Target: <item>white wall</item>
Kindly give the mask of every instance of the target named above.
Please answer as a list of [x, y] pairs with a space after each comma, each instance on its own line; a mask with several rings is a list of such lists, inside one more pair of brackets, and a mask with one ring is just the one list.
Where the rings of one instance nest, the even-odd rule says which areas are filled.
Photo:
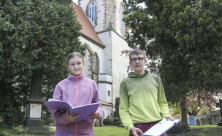
[[[109, 114], [110, 117], [111, 111], [111, 107], [107, 105], [102, 105], [103, 111], [103, 117], [101, 121], [102, 122], [103, 122], [103, 119], [107, 118]], [[103, 124], [104, 123], [102, 123], [102, 124]]]
[[132, 48], [129, 48], [127, 42], [122, 38], [114, 32], [112, 30], [112, 51], [113, 49], [112, 58], [112, 67], [113, 85], [113, 104], [115, 104], [115, 98], [118, 97], [119, 97], [120, 84], [123, 79], [124, 78], [128, 76], [127, 72], [127, 68], [129, 65], [129, 60], [128, 55], [126, 58], [126, 54], [124, 54], [121, 56], [119, 55], [123, 54], [120, 52], [124, 50], [129, 50]]
[[[121, 32], [120, 25], [120, 9], [121, 3], [123, 5], [123, 0], [116, 0], [117, 7], [116, 16], [116, 21], [115, 19], [116, 23], [116, 30], [119, 35], [124, 36], [124, 32], [122, 30]], [[123, 7], [123, 11], [124, 10], [124, 6], [121, 7]]]
[[103, 64], [104, 64], [103, 67], [104, 71], [100, 73], [106, 73], [110, 75], [112, 75], [112, 51], [113, 53], [112, 46], [112, 32], [110, 31], [105, 31], [107, 32], [99, 33], [98, 36], [99, 38], [102, 43], [102, 44], [106, 46], [104, 49]]
[[[107, 83], [98, 83], [99, 96], [101, 100], [105, 101], [106, 102], [112, 102], [111, 95], [112, 97], [112, 85]], [[99, 77], [99, 81], [103, 81], [112, 82], [112, 77], [108, 75], [102, 74], [100, 74]], [[110, 91], [110, 96], [108, 95], [108, 91]]]
[[115, 98], [118, 97], [119, 97], [119, 90], [120, 82], [121, 82], [123, 78], [127, 77], [127, 66], [129, 65], [129, 61], [128, 57], [125, 57], [125, 54], [121, 56], [121, 51], [124, 50], [130, 50], [130, 48], [128, 46], [127, 42], [113, 31], [106, 31], [108, 32], [99, 33], [98, 36], [103, 44], [107, 46], [106, 47], [104, 50], [105, 55], [104, 64], [105, 64], [104, 67], [105, 73], [111, 74], [113, 79], [112, 82], [113, 82], [112, 87], [112, 103], [115, 104]]
[[83, 73], [85, 77], [90, 78], [92, 77], [88, 75], [92, 74], [92, 72], [88, 70], [91, 66], [91, 62], [88, 60], [91, 58], [87, 57], [91, 54], [90, 53], [87, 48], [85, 54], [84, 58], [84, 62], [85, 64], [83, 69]]

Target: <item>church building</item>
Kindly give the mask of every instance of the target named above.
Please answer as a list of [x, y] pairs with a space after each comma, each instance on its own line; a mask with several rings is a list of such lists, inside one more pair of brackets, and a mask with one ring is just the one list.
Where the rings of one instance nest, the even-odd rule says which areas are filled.
[[124, 22], [122, 21], [123, 17], [123, 0], [78, 0], [78, 4], [73, 2], [72, 5], [76, 13], [78, 20], [82, 26], [82, 36], [79, 37], [80, 41], [87, 46], [86, 54], [84, 58], [85, 64], [83, 72], [84, 76], [93, 79], [97, 83], [99, 95], [103, 109], [103, 119], [108, 117], [113, 117], [115, 109], [115, 98], [119, 96], [119, 87], [122, 80], [124, 78], [127, 76], [127, 70], [129, 63], [129, 59], [126, 55], [122, 55], [121, 51], [126, 50], [130, 50], [127, 43], [124, 38], [125, 30]]

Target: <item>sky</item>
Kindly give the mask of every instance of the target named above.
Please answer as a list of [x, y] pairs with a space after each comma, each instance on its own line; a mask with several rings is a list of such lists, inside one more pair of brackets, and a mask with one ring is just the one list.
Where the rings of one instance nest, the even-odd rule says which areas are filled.
[[78, 0], [73, 0], [73, 3], [74, 1], [77, 5], [78, 4]]

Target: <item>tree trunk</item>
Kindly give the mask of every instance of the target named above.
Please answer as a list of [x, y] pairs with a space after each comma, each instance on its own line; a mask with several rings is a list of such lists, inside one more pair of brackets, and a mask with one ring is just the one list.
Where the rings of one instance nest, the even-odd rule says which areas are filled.
[[187, 119], [187, 108], [185, 107], [186, 101], [186, 96], [184, 96], [183, 98], [182, 96], [181, 103], [181, 114], [182, 112], [181, 119], [181, 123], [183, 123], [188, 124]]

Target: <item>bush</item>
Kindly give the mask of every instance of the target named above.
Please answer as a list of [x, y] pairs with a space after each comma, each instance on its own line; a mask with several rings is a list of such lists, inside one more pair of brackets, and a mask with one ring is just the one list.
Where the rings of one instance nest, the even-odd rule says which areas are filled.
[[106, 125], [112, 125], [112, 123], [111, 119], [107, 117], [107, 118], [103, 120], [103, 124]]
[[115, 117], [113, 120], [113, 125], [117, 125], [117, 126], [121, 124], [121, 120], [119, 118]]
[[99, 127], [99, 123], [100, 125], [99, 120], [96, 120], [94, 125], [95, 127]]
[[184, 133], [189, 129], [191, 129], [188, 127], [190, 126], [184, 123], [179, 123], [177, 124], [167, 131], [167, 134], [180, 134]]
[[21, 133], [25, 134], [27, 130], [25, 129], [23, 129], [23, 125], [22, 125], [15, 127], [16, 126], [10, 127], [5, 125], [1, 125], [0, 128], [0, 135], [3, 136], [9, 136], [23, 134]]

